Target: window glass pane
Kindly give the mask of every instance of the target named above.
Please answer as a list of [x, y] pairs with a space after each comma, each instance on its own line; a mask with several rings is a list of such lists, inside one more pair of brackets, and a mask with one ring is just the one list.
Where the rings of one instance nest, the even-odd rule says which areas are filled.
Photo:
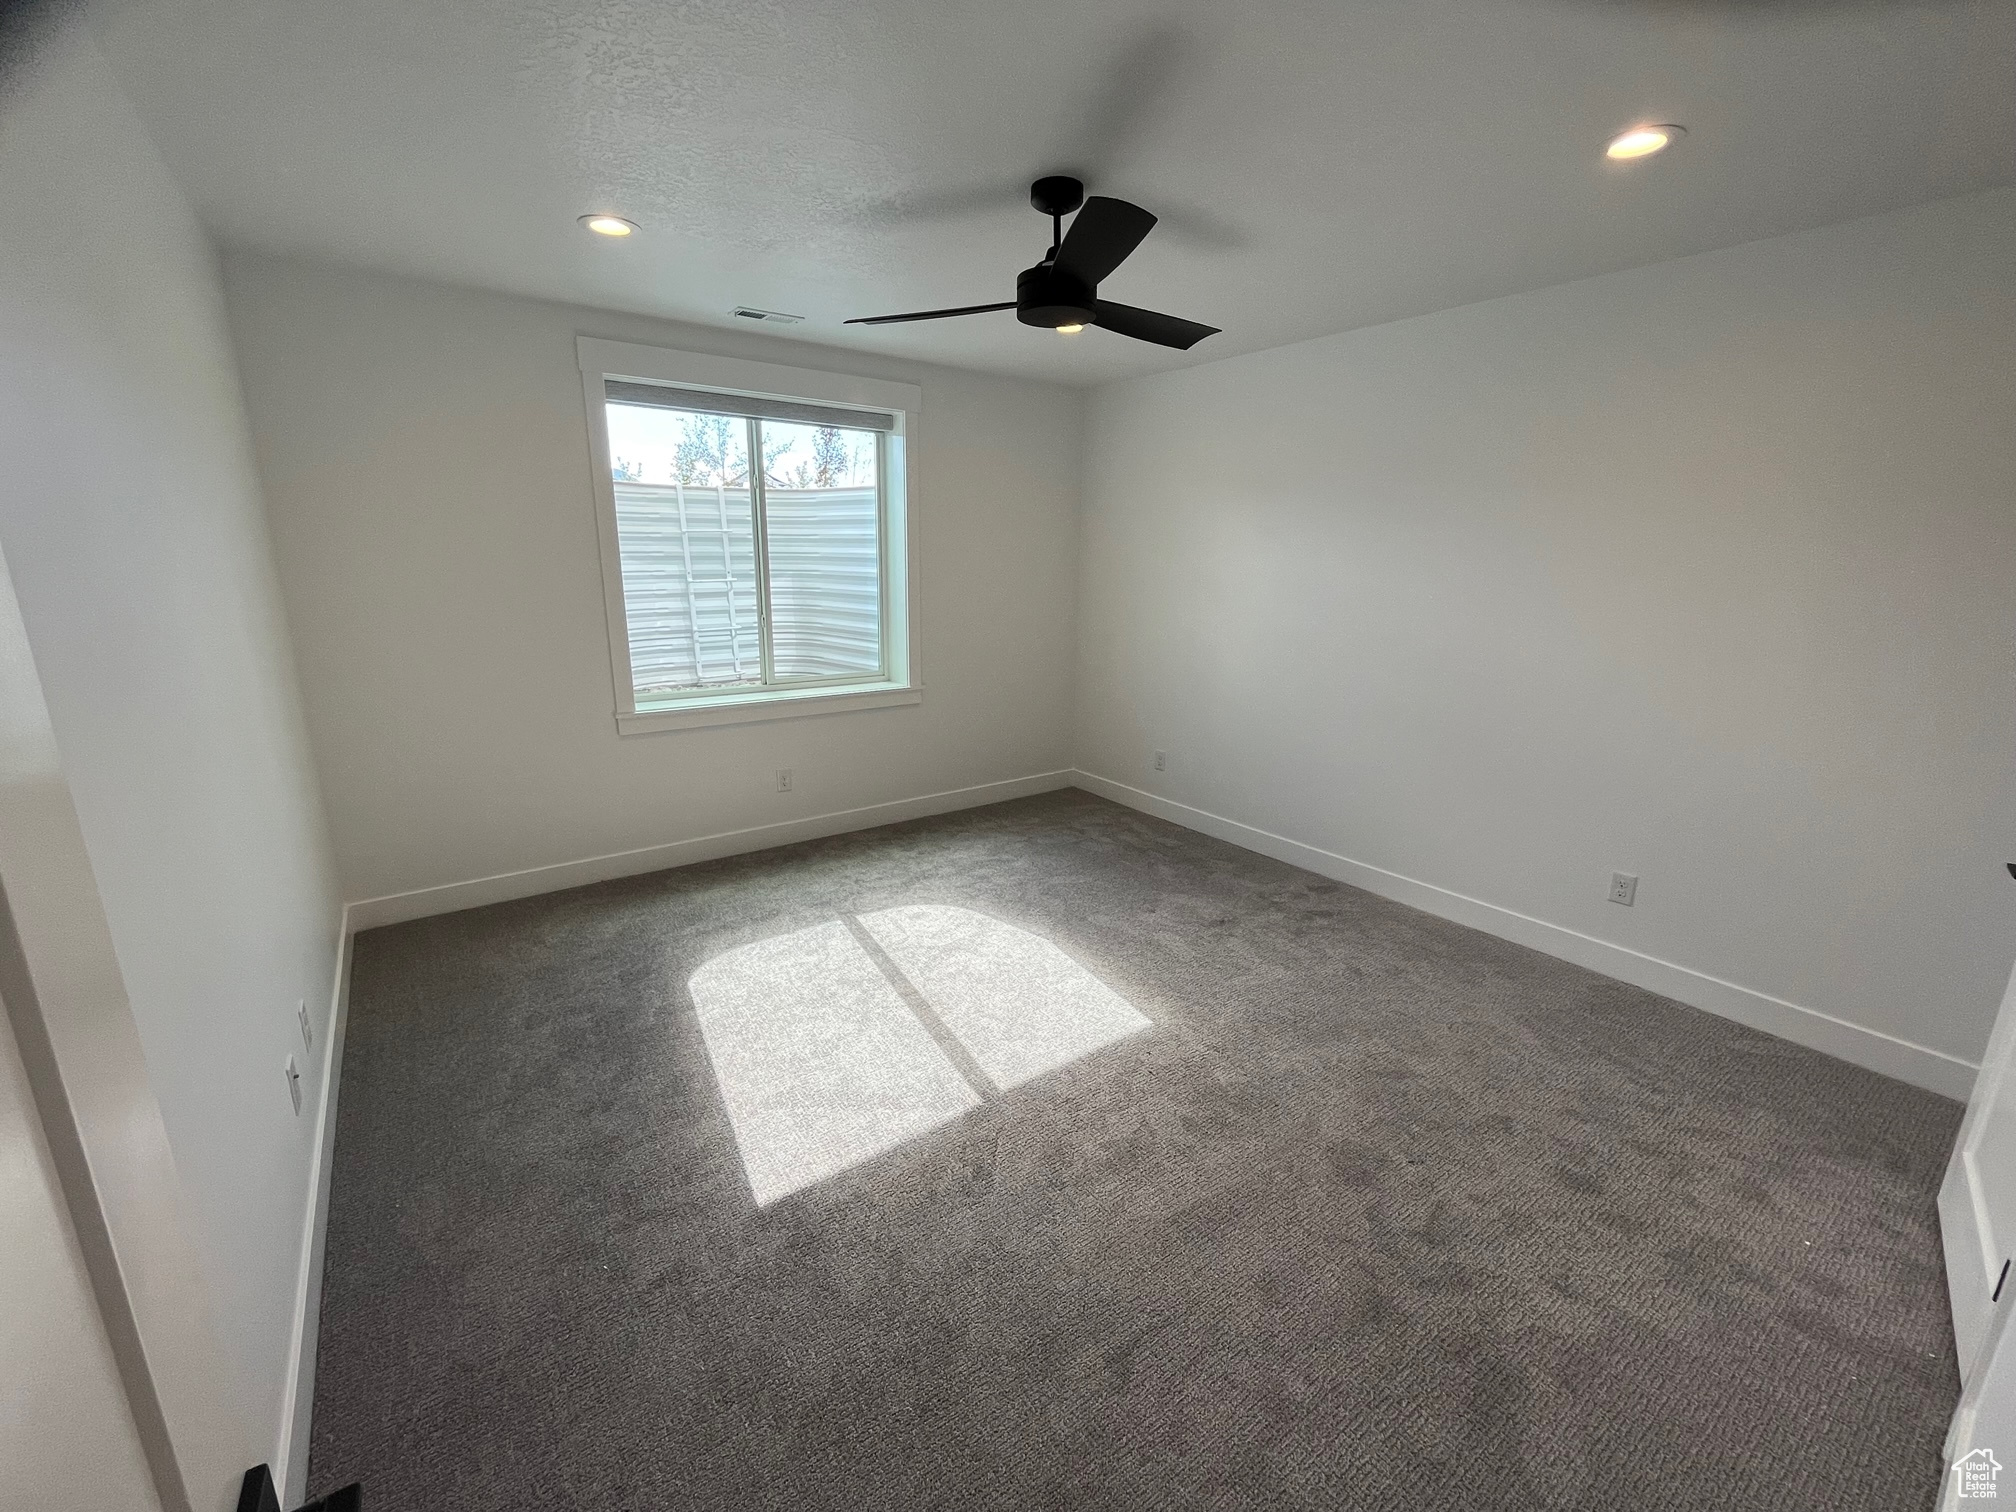
[[762, 679], [753, 507], [749, 483], [748, 422], [739, 418], [612, 403], [607, 408], [615, 506], [633, 684], [639, 708], [668, 694], [697, 689], [759, 685]]
[[882, 668], [879, 476], [879, 434], [872, 430], [763, 420], [765, 517], [773, 674], [777, 680], [879, 674]]

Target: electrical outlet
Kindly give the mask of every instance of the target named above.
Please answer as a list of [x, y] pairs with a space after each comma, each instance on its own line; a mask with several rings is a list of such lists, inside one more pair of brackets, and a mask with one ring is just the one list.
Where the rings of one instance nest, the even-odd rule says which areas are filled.
[[1159, 772], [1166, 770], [1166, 752], [1157, 749], [1152, 755], [1152, 769]]
[[297, 1005], [297, 1020], [304, 1045], [304, 1050], [313, 1053], [313, 1029], [305, 1000], [298, 1000]]
[[775, 791], [779, 793], [789, 793], [793, 791], [793, 769], [777, 769], [776, 775]]
[[300, 1114], [302, 1106], [301, 1074], [294, 1057], [290, 1054], [285, 1061], [285, 1073], [288, 1084], [289, 1093], [296, 1116]]
[[1608, 895], [1609, 901], [1627, 907], [1634, 906], [1636, 889], [1639, 879], [1637, 875], [1615, 872], [1612, 878]]

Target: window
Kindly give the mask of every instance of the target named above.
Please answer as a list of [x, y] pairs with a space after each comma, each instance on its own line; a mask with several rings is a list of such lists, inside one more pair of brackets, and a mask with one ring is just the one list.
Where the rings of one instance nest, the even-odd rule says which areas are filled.
[[593, 435], [619, 727], [628, 732], [918, 700], [909, 614], [907, 449], [919, 403], [915, 388], [795, 369], [582, 339], [580, 343]]

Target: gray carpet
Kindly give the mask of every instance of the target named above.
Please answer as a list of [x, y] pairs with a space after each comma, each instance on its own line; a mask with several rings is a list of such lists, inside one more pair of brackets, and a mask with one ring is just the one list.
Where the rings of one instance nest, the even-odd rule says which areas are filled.
[[[373, 1508], [1269, 1508], [1906, 1509], [1932, 1506], [1956, 1383], [1933, 1204], [1958, 1105], [1515, 946], [1074, 792], [1070, 792], [367, 932], [358, 938], [336, 1151], [311, 1462], [316, 1489], [361, 1477]], [[724, 949], [917, 902], [961, 906], [1050, 937], [1153, 1022], [1150, 1027], [985, 1101], [951, 1123], [758, 1209], [685, 982]]]

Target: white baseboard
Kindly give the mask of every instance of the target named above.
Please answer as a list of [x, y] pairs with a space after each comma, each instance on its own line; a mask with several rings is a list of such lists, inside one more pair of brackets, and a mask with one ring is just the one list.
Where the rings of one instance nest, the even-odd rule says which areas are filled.
[[305, 1501], [331, 1176], [341, 1062], [347, 1018], [354, 927], [346, 906], [341, 923], [330, 1006], [325, 1020], [315, 1143], [303, 1233], [285, 1401], [281, 1420], [281, 1436], [271, 1468], [284, 1505], [292, 1507]]
[[361, 930], [565, 889], [1008, 800], [1072, 786], [1073, 772], [1060, 770], [874, 805], [351, 902], [346, 909], [351, 930]]
[[1956, 1100], [1967, 1099], [1978, 1067], [1973, 1063], [1692, 969], [1170, 800], [1092, 773], [1076, 771], [1073, 784], [1124, 805], [1590, 969], [1672, 999]]

